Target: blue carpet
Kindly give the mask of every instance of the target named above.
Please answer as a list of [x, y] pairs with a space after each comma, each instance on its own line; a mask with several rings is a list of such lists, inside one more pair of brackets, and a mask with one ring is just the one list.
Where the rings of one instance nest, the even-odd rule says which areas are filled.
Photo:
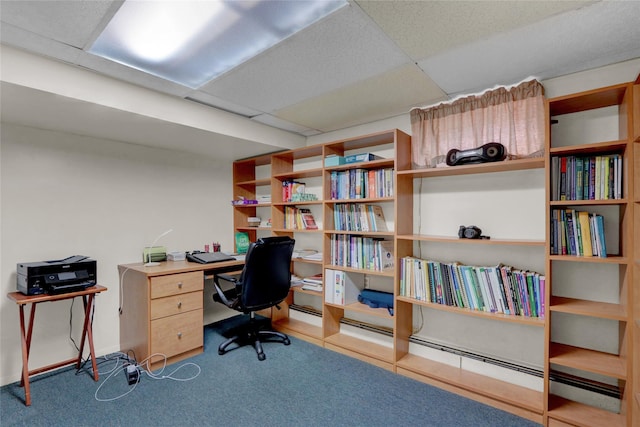
[[97, 426], [175, 426], [179, 425], [262, 426], [404, 426], [408, 425], [472, 427], [493, 426], [537, 426], [537, 424], [502, 411], [325, 349], [292, 337], [289, 347], [275, 342], [265, 344], [266, 361], [259, 361], [252, 347], [244, 347], [233, 350], [223, 356], [217, 355], [217, 346], [224, 340], [223, 333], [237, 321], [237, 317], [205, 327], [205, 353], [167, 367], [162, 375], [180, 379], [195, 378], [190, 380], [154, 379], [144, 373], [135, 388], [128, 385], [122, 367], [110, 375], [108, 371], [115, 366], [116, 361], [101, 361], [99, 368], [101, 375], [99, 382], [94, 382], [87, 372], [76, 373], [74, 369], [66, 368], [37, 377], [31, 383], [32, 407], [23, 406], [24, 393], [17, 382], [0, 388], [0, 425], [5, 426]]

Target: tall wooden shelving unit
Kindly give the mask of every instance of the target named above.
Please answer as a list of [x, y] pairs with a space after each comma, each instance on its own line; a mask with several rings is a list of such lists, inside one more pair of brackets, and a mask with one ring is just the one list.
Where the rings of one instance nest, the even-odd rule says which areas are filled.
[[[394, 241], [395, 231], [375, 232], [337, 231], [334, 222], [334, 210], [338, 204], [345, 203], [378, 204], [393, 204], [391, 211], [395, 214], [396, 194], [396, 182], [393, 183], [394, 191], [393, 196], [379, 198], [331, 199], [330, 178], [332, 172], [344, 172], [353, 169], [369, 170], [396, 169], [395, 156], [388, 158], [329, 167], [324, 170], [325, 213], [324, 218], [325, 227], [323, 251], [325, 255], [325, 269], [340, 270], [354, 276], [362, 289], [365, 274], [387, 282], [387, 291], [392, 292], [395, 275], [394, 271], [371, 271], [332, 265], [329, 259], [331, 248], [331, 237], [337, 235], [369, 237]], [[394, 370], [394, 357], [392, 348], [348, 335], [341, 332], [341, 320], [349, 315], [350, 311], [389, 321], [393, 319], [385, 308], [371, 308], [358, 302], [345, 306], [329, 303], [323, 303], [323, 340], [326, 347], [339, 352], [347, 354], [389, 370]], [[363, 150], [372, 151], [381, 146], [391, 146], [394, 153], [397, 147], [408, 145], [411, 139], [408, 135], [398, 130], [394, 130], [338, 141], [324, 145], [324, 157], [331, 155], [342, 156]], [[397, 227], [397, 216], [394, 220]]]
[[[460, 394], [537, 422], [542, 422], [543, 406], [543, 394], [539, 392], [418, 356], [409, 352], [409, 345], [412, 334], [414, 306], [420, 306], [433, 310], [439, 310], [469, 317], [469, 322], [475, 317], [491, 319], [497, 322], [516, 322], [536, 328], [544, 327], [544, 319], [504, 315], [454, 307], [417, 300], [402, 296], [396, 296], [396, 334], [395, 359], [398, 373]], [[412, 169], [410, 146], [398, 150], [397, 185], [398, 189], [397, 204], [398, 225], [397, 230], [397, 258], [420, 256], [414, 252], [419, 244], [447, 243], [461, 245], [472, 245], [483, 251], [490, 252], [492, 247], [505, 246], [516, 248], [520, 246], [529, 246], [542, 247], [545, 240], [507, 240], [501, 239], [481, 240], [458, 239], [457, 237], [415, 234], [413, 216], [414, 180], [448, 176], [469, 175], [539, 169], [544, 167], [544, 159], [540, 158], [432, 169]], [[400, 276], [398, 271], [396, 278], [396, 294], [399, 293]]]
[[[312, 207], [317, 206], [321, 208], [323, 203], [321, 194], [318, 201], [302, 202], [288, 202], [282, 201], [282, 192], [283, 182], [288, 180], [321, 179], [323, 171], [321, 166], [322, 162], [322, 146], [317, 145], [294, 150], [286, 151], [272, 156], [272, 190], [271, 194], [272, 202], [272, 234], [280, 236], [288, 236], [295, 238], [301, 234], [316, 234], [318, 241], [321, 239], [322, 229], [314, 230], [294, 230], [285, 228], [285, 208], [290, 207]], [[291, 318], [289, 314], [288, 305], [294, 303], [294, 292], [307, 293], [321, 299], [321, 293], [312, 291], [306, 291], [299, 288], [292, 288], [292, 292], [287, 300], [287, 306], [280, 310], [272, 310], [272, 319], [274, 326], [300, 338], [318, 345], [322, 345], [322, 328], [308, 323]], [[293, 259], [292, 271], [296, 274], [299, 264], [312, 264], [320, 273], [322, 262], [300, 259]]]
[[[411, 138], [398, 129], [239, 161], [234, 164], [234, 196], [255, 197], [257, 187], [270, 184], [272, 228], [263, 230], [275, 235], [317, 234], [324, 257], [323, 261], [305, 261], [321, 269], [331, 268], [358, 275], [368, 274], [391, 283], [395, 299], [395, 309], [393, 318], [383, 309], [372, 309], [361, 304], [341, 306], [325, 302], [322, 293], [294, 289], [287, 303], [292, 304], [294, 292], [305, 292], [320, 299], [322, 307], [322, 327], [289, 318], [287, 309], [271, 312], [274, 327], [300, 338], [407, 376], [468, 397], [548, 426], [634, 426], [640, 419], [640, 294], [640, 98], [640, 79], [634, 83], [623, 84], [547, 100], [547, 111], [549, 119], [586, 111], [617, 107], [619, 121], [618, 138], [612, 141], [580, 143], [568, 146], [555, 146], [549, 125], [545, 158], [527, 159], [435, 169], [413, 169], [411, 162]], [[530, 318], [474, 311], [416, 300], [399, 295], [400, 274], [398, 264], [401, 257], [412, 256], [419, 246], [439, 243], [474, 246], [490, 254], [493, 248], [541, 247], [546, 251], [544, 272], [547, 282], [545, 300], [546, 318]], [[546, 169], [546, 239], [536, 240], [503, 239], [469, 240], [446, 236], [416, 234], [414, 230], [414, 186], [417, 179], [521, 171], [542, 168]], [[415, 309], [420, 307], [431, 310], [444, 311], [469, 319], [482, 318], [497, 322], [515, 322], [526, 327], [544, 328], [544, 390], [540, 392], [424, 358], [409, 352]], [[346, 202], [393, 204], [395, 229], [385, 233], [348, 233], [394, 240], [395, 271], [375, 272], [332, 266], [328, 257], [331, 235], [346, 233], [336, 230], [333, 223], [333, 212], [337, 204]], [[620, 153], [624, 158], [623, 198], [615, 200], [585, 201], [551, 201], [551, 160], [553, 156]], [[615, 209], [619, 246], [608, 248], [610, 256], [603, 258], [550, 255], [550, 217], [552, 209], [566, 207], [591, 209], [603, 207]], [[554, 292], [554, 268], [563, 263], [616, 266], [620, 279], [606, 285], [618, 288], [620, 302], [615, 304], [577, 298], [559, 297]], [[554, 372], [558, 367], [582, 370], [592, 374], [613, 378], [621, 393], [621, 410], [617, 413], [603, 410], [558, 394], [554, 390]], [[590, 317], [618, 322], [620, 347], [616, 355], [556, 342], [552, 329], [553, 318], [558, 314]], [[354, 168], [375, 169], [394, 167], [394, 197], [381, 199], [330, 200], [330, 173]], [[342, 320], [354, 312], [392, 321], [393, 348], [341, 333]], [[315, 202], [281, 203], [282, 180], [322, 177], [322, 200]], [[316, 231], [282, 229], [285, 206], [321, 205], [323, 229]], [[322, 160], [327, 156], [375, 148], [386, 144], [393, 147], [395, 157], [355, 164], [325, 167]], [[247, 217], [255, 215], [256, 207], [234, 207], [234, 227], [236, 231], [248, 231], [252, 241], [260, 230], [248, 228]], [[268, 164], [271, 168], [271, 178], [255, 179], [254, 168]], [[315, 159], [318, 165], [309, 168], [296, 168], [296, 161]]]
[[[633, 84], [629, 83], [597, 89], [547, 100], [548, 125], [547, 136], [547, 254], [551, 254], [551, 232], [549, 223], [553, 209], [570, 209], [601, 212], [604, 216], [608, 254], [607, 258], [564, 255], [547, 255], [547, 305], [549, 313], [545, 329], [545, 423], [550, 426], [562, 425], [599, 426], [631, 426], [634, 403], [633, 393], [637, 366], [637, 347], [637, 314], [633, 303], [637, 296], [637, 284], [634, 279], [634, 232], [637, 247], [637, 212], [634, 220], [634, 206], [637, 202], [637, 192], [634, 187], [638, 172], [634, 165], [635, 149], [633, 123]], [[595, 156], [617, 154], [623, 158], [622, 197], [617, 199], [583, 200], [552, 200], [550, 164], [554, 157], [571, 156]], [[557, 337], [566, 323], [567, 316], [570, 321], [577, 316], [585, 322], [616, 322], [618, 326], [618, 351], [614, 353], [600, 349], [593, 343], [568, 343]], [[587, 402], [585, 398], [560, 389], [552, 381], [555, 372], [569, 372], [577, 378], [586, 382], [600, 381], [611, 386], [615, 383], [620, 395], [620, 411], [605, 410]], [[595, 283], [584, 283], [578, 295], [557, 295], [567, 280], [556, 279], [556, 272], [581, 268], [581, 266], [602, 266], [602, 270], [617, 270], [617, 277]], [[567, 123], [577, 123], [577, 130], [587, 129], [596, 116], [608, 117], [617, 114], [617, 136], [613, 140], [593, 141], [582, 139], [592, 137], [579, 132], [579, 136], [572, 136], [574, 132], [563, 133], [552, 127], [561, 127]], [[618, 295], [618, 302], [602, 301], [589, 296], [587, 287], [605, 287]]]

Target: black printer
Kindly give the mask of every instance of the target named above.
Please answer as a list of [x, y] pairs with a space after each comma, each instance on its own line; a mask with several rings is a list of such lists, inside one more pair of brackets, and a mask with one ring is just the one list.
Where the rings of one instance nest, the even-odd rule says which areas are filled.
[[17, 289], [25, 295], [56, 294], [79, 291], [87, 288], [96, 285], [97, 281], [96, 269], [97, 267], [96, 261], [82, 255], [75, 255], [64, 259], [48, 261], [24, 263], [17, 264]]

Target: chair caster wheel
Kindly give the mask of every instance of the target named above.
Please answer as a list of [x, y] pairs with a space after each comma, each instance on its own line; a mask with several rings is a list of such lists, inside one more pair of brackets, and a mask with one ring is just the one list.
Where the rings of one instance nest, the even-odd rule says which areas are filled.
[[290, 345], [290, 343], [291, 343], [289, 339], [285, 339], [283, 342], [284, 345]]
[[258, 358], [260, 361], [264, 361], [266, 359], [266, 355], [264, 353], [260, 353], [259, 355], [258, 353]]
[[218, 350], [218, 354], [220, 355], [224, 355], [225, 353], [225, 351], [223, 350]]

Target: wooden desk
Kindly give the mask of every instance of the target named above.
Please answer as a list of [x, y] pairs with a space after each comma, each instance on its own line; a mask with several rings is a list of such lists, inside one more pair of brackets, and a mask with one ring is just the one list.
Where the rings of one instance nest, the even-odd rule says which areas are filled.
[[171, 261], [163, 262], [158, 266], [145, 267], [143, 263], [118, 265], [121, 282], [122, 303], [120, 319], [120, 345], [123, 352], [133, 351], [138, 364], [149, 358], [152, 371], [162, 366], [166, 355], [168, 365], [203, 352], [203, 293], [205, 273], [238, 271], [242, 269], [244, 262], [235, 260], [206, 264], [201, 264], [184, 261]]
[[[94, 298], [96, 294], [107, 290], [107, 288], [102, 286], [97, 285], [82, 291], [65, 293], [56, 295], [39, 295], [27, 296], [20, 292], [14, 292], [8, 293], [7, 297], [19, 305], [20, 327], [22, 347], [23, 366], [21, 380], [21, 386], [24, 386], [25, 392], [25, 405], [31, 406], [31, 399], [29, 378], [33, 375], [61, 367], [75, 362], [77, 369], [81, 368], [83, 349], [84, 351], [85, 338], [88, 342], [92, 364], [94, 381], [99, 381], [98, 371], [95, 358], [91, 319], [94, 306]], [[82, 297], [85, 310], [84, 320], [84, 324], [78, 357], [29, 371], [28, 363], [34, 320], [36, 309], [38, 303], [57, 301], [75, 298], [76, 297]], [[31, 304], [29, 324], [25, 330], [24, 309], [26, 304]]]

